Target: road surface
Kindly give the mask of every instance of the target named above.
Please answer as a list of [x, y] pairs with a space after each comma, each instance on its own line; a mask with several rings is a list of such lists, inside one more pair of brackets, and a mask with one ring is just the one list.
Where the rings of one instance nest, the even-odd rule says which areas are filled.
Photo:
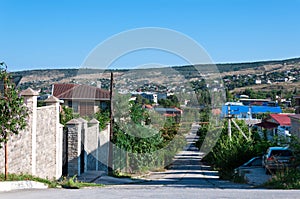
[[202, 156], [195, 147], [193, 143], [196, 139], [196, 129], [198, 128], [195, 124], [192, 128], [191, 133], [187, 136], [188, 146], [180, 153], [176, 156], [173, 164], [169, 169], [164, 172], [157, 172], [153, 173], [147, 177], [147, 181], [135, 184], [119, 185], [108, 186], [100, 188], [88, 188], [76, 190], [60, 189], [32, 190], [25, 190], [0, 193], [0, 199], [22, 199], [26, 198], [35, 199], [51, 199], [49, 198], [71, 199], [84, 198], [93, 199], [106, 198], [104, 199], [127, 198], [133, 199], [138, 198], [150, 198], [155, 199], [170, 198], [174, 199], [179, 198], [259, 198], [263, 199], [268, 198], [299, 198], [300, 194], [300, 191], [296, 190], [277, 190], [255, 189], [248, 185], [235, 184], [227, 181], [220, 180], [218, 177], [217, 172], [212, 171], [209, 167], [201, 164], [200, 160]]

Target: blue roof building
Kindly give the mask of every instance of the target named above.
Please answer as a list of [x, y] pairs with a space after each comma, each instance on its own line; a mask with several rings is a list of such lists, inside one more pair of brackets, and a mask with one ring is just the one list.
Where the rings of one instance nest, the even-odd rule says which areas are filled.
[[224, 105], [223, 107], [222, 105], [222, 110], [221, 117], [226, 117], [228, 114], [228, 106], [230, 106], [230, 114], [234, 116], [233, 117], [241, 119], [249, 119], [256, 118], [257, 113], [258, 114], [267, 113], [282, 113], [282, 111], [280, 107], [278, 106], [255, 106], [237, 105]]

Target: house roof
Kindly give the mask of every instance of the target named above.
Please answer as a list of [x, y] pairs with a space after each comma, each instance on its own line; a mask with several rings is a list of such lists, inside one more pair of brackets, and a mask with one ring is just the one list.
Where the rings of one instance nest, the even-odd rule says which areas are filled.
[[270, 114], [270, 117], [276, 121], [280, 126], [289, 126], [291, 125], [291, 121], [289, 115], [292, 115], [290, 114]]
[[163, 114], [167, 116], [172, 116], [170, 115], [174, 116], [175, 113], [175, 115], [178, 114], [182, 114], [182, 111], [181, 110], [177, 108], [178, 109], [174, 108], [162, 108], [158, 107], [160, 108], [156, 107], [158, 108], [154, 108], [155, 111], [161, 114]]
[[296, 119], [300, 120], [300, 114], [295, 114], [293, 115], [289, 115], [290, 118]]
[[262, 122], [254, 125], [265, 128], [266, 129], [270, 129], [277, 128], [279, 125], [278, 124], [266, 121], [264, 121]]
[[[280, 107], [279, 106], [275, 107], [269, 106], [255, 106], [237, 105], [232, 105], [230, 106], [231, 114], [238, 115], [243, 113], [247, 113], [251, 111], [252, 114], [267, 113], [281, 113], [282, 111]], [[228, 114], [228, 107], [229, 106], [225, 105], [223, 106], [222, 107], [222, 114], [223, 116]]]
[[54, 84], [53, 86], [52, 95], [60, 99], [76, 99], [95, 100], [109, 100], [110, 96], [110, 92], [99, 88], [87, 85], [71, 84]]

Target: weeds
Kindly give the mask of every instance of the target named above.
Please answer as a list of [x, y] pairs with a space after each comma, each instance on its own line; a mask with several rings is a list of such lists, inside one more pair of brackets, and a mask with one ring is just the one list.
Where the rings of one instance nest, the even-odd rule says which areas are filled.
[[300, 187], [300, 171], [297, 169], [289, 169], [285, 170], [279, 171], [274, 175], [273, 175], [272, 179], [268, 182], [264, 184], [264, 187], [268, 188], [277, 189], [299, 189]]

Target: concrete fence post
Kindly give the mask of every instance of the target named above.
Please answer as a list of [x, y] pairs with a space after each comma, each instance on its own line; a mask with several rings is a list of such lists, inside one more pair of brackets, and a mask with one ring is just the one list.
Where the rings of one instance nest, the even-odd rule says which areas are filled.
[[90, 136], [93, 136], [93, 145], [94, 147], [91, 155], [95, 161], [92, 163], [95, 163], [91, 166], [97, 171], [98, 171], [99, 161], [98, 157], [99, 153], [100, 144], [99, 141], [99, 121], [94, 118], [90, 121], [89, 121], [88, 125], [93, 127], [92, 132], [89, 133], [93, 134]]
[[44, 101], [45, 102], [47, 106], [55, 106], [56, 111], [55, 112], [55, 135], [56, 141], [55, 139], [56, 147], [56, 170], [56, 179], [60, 178], [62, 174], [62, 156], [63, 134], [63, 129], [61, 124], [60, 123], [60, 100], [57, 98], [53, 96], [50, 96], [49, 98]]

